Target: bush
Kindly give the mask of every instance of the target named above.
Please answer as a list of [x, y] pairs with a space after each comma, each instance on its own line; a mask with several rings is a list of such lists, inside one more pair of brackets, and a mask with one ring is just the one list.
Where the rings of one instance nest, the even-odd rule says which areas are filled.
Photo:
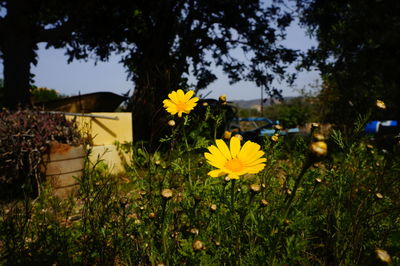
[[[4, 109], [0, 113], [0, 182], [1, 186], [10, 187], [17, 189], [23, 185], [32, 188], [27, 183], [36, 182], [40, 180], [40, 171], [39, 167], [42, 161], [42, 156], [47, 153], [52, 141], [74, 145], [82, 144], [82, 140], [73, 121], [68, 121], [63, 114], [41, 112], [37, 110], [32, 110], [26, 109], [13, 112]], [[10, 191], [9, 189], [4, 191]]]

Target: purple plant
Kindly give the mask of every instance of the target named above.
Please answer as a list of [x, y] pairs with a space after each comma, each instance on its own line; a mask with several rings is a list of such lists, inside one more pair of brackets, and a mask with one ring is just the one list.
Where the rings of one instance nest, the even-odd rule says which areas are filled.
[[42, 112], [37, 110], [23, 109], [14, 112], [4, 109], [0, 113], [0, 183], [6, 183], [11, 184], [17, 182], [24, 182], [30, 178], [34, 178], [40, 181], [40, 171], [39, 167], [42, 162], [42, 156], [49, 151], [50, 145], [52, 141], [74, 145], [82, 144], [82, 139], [78, 131], [74, 121], [68, 121], [63, 114]]

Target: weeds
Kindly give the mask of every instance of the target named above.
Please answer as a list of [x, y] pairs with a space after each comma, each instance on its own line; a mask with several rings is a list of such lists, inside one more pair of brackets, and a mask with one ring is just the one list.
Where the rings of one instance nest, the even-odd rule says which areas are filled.
[[[276, 141], [266, 136], [261, 148], [265, 152], [266, 166], [260, 173], [243, 175], [237, 180], [228, 179], [223, 176], [213, 178], [206, 175], [211, 169], [203, 155], [206, 149], [213, 141], [196, 132], [196, 128], [205, 129], [206, 118], [201, 122], [187, 119], [171, 128], [171, 135], [166, 137], [169, 148], [152, 154], [147, 153], [143, 147], [122, 145], [125, 149], [132, 149], [134, 155], [132, 164], [122, 176], [111, 176], [101, 164], [87, 165], [85, 175], [80, 181], [80, 194], [75, 198], [60, 200], [45, 191], [35, 200], [27, 199], [2, 205], [0, 219], [0, 263], [26, 265], [41, 264], [128, 265], [301, 265], [374, 265], [385, 262], [381, 256], [388, 255], [393, 266], [400, 263], [400, 199], [398, 195], [400, 188], [400, 160], [395, 148], [392, 153], [383, 151], [357, 130], [358, 138], [346, 138], [338, 131], [334, 131], [326, 141], [328, 145], [327, 156], [317, 156], [309, 151], [309, 144], [314, 140], [309, 137], [281, 137]], [[178, 127], [190, 128], [185, 134]]]

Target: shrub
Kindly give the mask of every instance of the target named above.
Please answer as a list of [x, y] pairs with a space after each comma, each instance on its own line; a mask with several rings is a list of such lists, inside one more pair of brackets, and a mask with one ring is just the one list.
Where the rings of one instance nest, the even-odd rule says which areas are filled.
[[68, 144], [77, 145], [82, 143], [81, 138], [74, 123], [67, 120], [63, 114], [41, 112], [37, 110], [19, 110], [14, 112], [3, 109], [0, 115], [0, 186], [11, 187], [15, 189], [30, 182], [36, 182], [40, 180], [40, 171], [39, 166], [42, 161], [42, 157], [49, 149], [51, 142], [55, 141]]

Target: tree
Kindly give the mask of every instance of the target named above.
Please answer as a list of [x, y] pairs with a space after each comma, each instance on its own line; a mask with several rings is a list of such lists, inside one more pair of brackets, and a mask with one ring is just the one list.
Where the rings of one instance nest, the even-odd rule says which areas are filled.
[[[5, 100], [10, 107], [15, 107], [18, 102], [25, 104], [29, 102], [28, 84], [30, 63], [35, 63], [37, 42], [46, 42], [48, 46], [59, 48], [66, 47], [69, 60], [86, 58], [91, 54], [95, 54], [99, 60], [107, 60], [112, 51], [122, 54], [122, 61], [135, 85], [132, 106], [135, 140], [145, 140], [153, 143], [162, 132], [162, 123], [165, 113], [161, 104], [171, 90], [190, 88], [188, 76], [192, 73], [198, 81], [192, 86], [198, 90], [206, 87], [217, 78], [213, 73], [213, 64], [220, 65], [233, 83], [242, 80], [254, 81], [258, 86], [263, 87], [271, 94], [278, 95], [280, 91], [270, 86], [275, 77], [284, 78], [286, 66], [295, 60], [296, 52], [278, 44], [284, 36], [283, 30], [291, 23], [291, 16], [279, 7], [280, 1], [266, 2], [256, 0], [234, 1], [218, 0], [214, 1], [192, 0], [103, 1], [95, 0], [80, 2], [70, 1], [61, 3], [56, 0], [1, 0], [1, 7], [7, 10], [6, 15], [0, 19], [0, 34], [7, 37], [1, 41], [0, 47], [3, 54], [5, 78]], [[243, 54], [236, 57], [233, 52]]]
[[30, 103], [29, 90], [29, 85], [31, 77], [30, 68], [30, 64], [37, 64], [36, 53], [38, 42], [56, 43], [70, 35], [69, 24], [65, 19], [65, 12], [60, 7], [64, 1], [50, 0], [46, 1], [34, 0], [2, 0], [0, 3], [0, 12], [3, 16], [0, 17], [0, 34], [2, 37], [0, 40], [0, 54], [3, 60], [4, 70], [4, 76], [3, 101], [5, 106], [12, 108], [16, 108], [18, 104], [27, 105]]
[[400, 2], [395, 0], [387, 0], [383, 1], [369, 0], [326, 1], [322, 0], [303, 1], [298, 1], [301, 14], [301, 21], [318, 40], [319, 44], [317, 48], [309, 51], [304, 63], [306, 67], [314, 66], [320, 70], [324, 81], [324, 88], [322, 92], [322, 99], [328, 99], [327, 105], [330, 109], [326, 117], [330, 122], [352, 124], [356, 118], [358, 113], [365, 114], [372, 108], [377, 99], [385, 101], [391, 112], [383, 113], [384, 117], [374, 117], [380, 119], [399, 119], [400, 109], [400, 78], [398, 74], [400, 70], [399, 60], [400, 56], [398, 45], [400, 38]]
[[[75, 43], [77, 34], [86, 28], [85, 24], [90, 24], [98, 26], [97, 32], [101, 30], [103, 26], [108, 25], [99, 18], [108, 19], [107, 11], [111, 5], [111, 1], [102, 1], [94, 0], [81, 2], [73, 0], [69, 1], [53, 0], [0, 0], [0, 56], [3, 61], [4, 73], [3, 104], [9, 108], [14, 109], [21, 105], [30, 105], [30, 95], [29, 90], [31, 81], [33, 77], [30, 71], [30, 66], [37, 63], [37, 43], [46, 43], [47, 47], [63, 48], [69, 43]], [[70, 51], [71, 58], [81, 59], [87, 57], [87, 54], [78, 53], [77, 51]], [[104, 30], [112, 33], [111, 28], [104, 27]], [[99, 47], [101, 43], [99, 40]]]
[[[126, 37], [119, 43], [110, 38], [108, 43], [112, 43], [111, 50], [123, 53], [122, 61], [126, 67], [135, 85], [132, 106], [134, 125], [134, 139], [152, 142], [157, 139], [162, 131], [165, 114], [161, 104], [171, 90], [190, 88], [188, 76], [192, 73], [197, 81], [193, 86], [197, 91], [206, 87], [217, 78], [213, 72], [213, 64], [220, 66], [233, 83], [241, 80], [254, 81], [258, 86], [263, 87], [271, 94], [279, 94], [279, 91], [270, 86], [273, 79], [277, 76], [283, 78], [286, 65], [295, 60], [296, 52], [278, 45], [278, 41], [283, 38], [283, 30], [291, 23], [291, 16], [283, 11], [275, 3], [267, 6], [264, 2], [255, 0], [233, 1], [218, 0], [214, 1], [182, 0], [178, 1], [172, 0], [149, 0], [145, 1], [136, 1], [134, 11], [127, 9], [121, 11], [115, 19], [122, 22], [114, 29], [114, 33]], [[81, 39], [74, 45], [70, 46], [69, 50], [80, 50], [87, 54], [99, 48], [97, 41], [93, 41], [92, 34], [81, 34]], [[234, 56], [234, 52], [242, 52], [244, 56]], [[101, 52], [107, 51], [106, 46], [102, 46]]]

